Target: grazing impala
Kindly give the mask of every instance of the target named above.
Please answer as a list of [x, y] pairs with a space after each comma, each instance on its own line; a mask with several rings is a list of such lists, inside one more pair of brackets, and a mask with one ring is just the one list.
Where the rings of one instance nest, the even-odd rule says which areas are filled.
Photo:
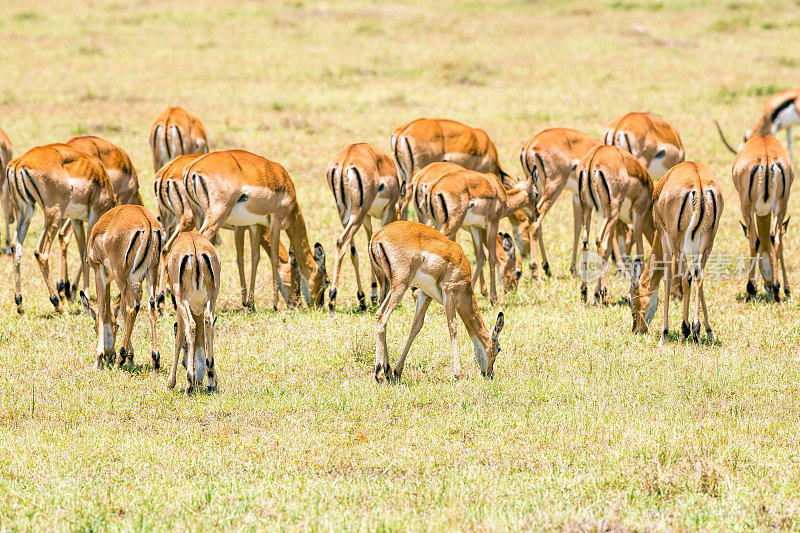
[[607, 125], [604, 134], [604, 144], [616, 146], [631, 153], [645, 167], [652, 178], [657, 180], [667, 172], [672, 167], [684, 161], [685, 153], [682, 142], [676, 129], [662, 118], [651, 113], [631, 112], [614, 120]]
[[[165, 226], [168, 238], [163, 251], [160, 276], [160, 283], [157, 300], [159, 309], [163, 311], [167, 281], [166, 270], [167, 266], [166, 258], [174, 241], [181, 232], [202, 226], [201, 218], [194, 212], [191, 195], [187, 194], [183, 179], [183, 174], [186, 167], [203, 154], [194, 154], [176, 157], [156, 173], [154, 181], [154, 188], [161, 219]], [[300, 296], [299, 277], [295, 272], [290, 255], [282, 243], [279, 243], [279, 270], [282, 283], [289, 288], [287, 304], [291, 307], [298, 305]], [[234, 230], [237, 268], [239, 276], [243, 306], [248, 307], [248, 296], [244, 265], [244, 238], [247, 227], [222, 226]], [[267, 254], [271, 257], [271, 246], [268, 235], [264, 234], [260, 244]]]
[[154, 172], [156, 172], [168, 162], [179, 155], [198, 153], [208, 153], [209, 149], [205, 127], [199, 119], [181, 107], [167, 107], [156, 119], [150, 129], [149, 142], [153, 155]]
[[[616, 234], [619, 221], [632, 225], [637, 255], [633, 261], [640, 261], [644, 253], [643, 234], [652, 245], [654, 232], [652, 209], [653, 184], [647, 172], [640, 162], [628, 152], [613, 146], [600, 146], [590, 149], [578, 165], [578, 187], [582, 213], [583, 252], [587, 255], [592, 212], [596, 209], [603, 219], [597, 241], [597, 252], [602, 264], [595, 295], [596, 300], [608, 304], [608, 294], [605, 265], [613, 249], [620, 272], [624, 268]], [[582, 301], [587, 301], [587, 278], [583, 276], [581, 286]]]
[[111, 279], [115, 281], [120, 293], [120, 305], [124, 313], [125, 327], [120, 348], [115, 361], [115, 369], [127, 362], [132, 367], [134, 354], [131, 338], [135, 320], [139, 310], [142, 293], [142, 282], [146, 278], [148, 286], [151, 344], [151, 352], [154, 368], [159, 368], [160, 361], [156, 333], [156, 315], [155, 292], [160, 255], [164, 237], [162, 226], [145, 207], [133, 205], [123, 205], [111, 209], [101, 216], [91, 232], [88, 245], [87, 261], [94, 271], [97, 296], [97, 309], [92, 305], [84, 291], [80, 292], [81, 303], [96, 322], [98, 341], [96, 352], [96, 367], [101, 368], [104, 360], [110, 363], [114, 359], [117, 324], [111, 301]]
[[12, 188], [20, 209], [14, 244], [15, 302], [19, 313], [24, 312], [21, 292], [20, 269], [23, 244], [37, 203], [41, 206], [44, 214], [44, 229], [34, 253], [50, 293], [50, 300], [58, 312], [63, 311], [60, 299], [50, 275], [49, 264], [49, 252], [54, 238], [66, 218], [72, 219], [84, 272], [83, 288], [88, 286], [88, 266], [86, 262], [86, 236], [83, 223], [87, 222], [89, 234], [102, 214], [116, 205], [111, 182], [105, 169], [100, 161], [65, 144], [52, 144], [33, 148], [17, 160], [9, 174]]
[[526, 178], [536, 181], [540, 197], [537, 208], [537, 217], [528, 228], [530, 239], [530, 267], [537, 279], [540, 277], [537, 266], [536, 251], [537, 244], [542, 254], [542, 269], [547, 276], [551, 275], [542, 234], [543, 219], [564, 189], [573, 194], [573, 243], [570, 267], [570, 272], [574, 274], [576, 270], [576, 259], [582, 216], [580, 199], [578, 195], [577, 178], [575, 171], [578, 162], [591, 149], [600, 145], [599, 141], [586, 134], [576, 130], [565, 128], [545, 129], [524, 143], [520, 152], [520, 162]]
[[433, 162], [443, 161], [456, 163], [466, 168], [485, 173], [493, 173], [509, 187], [513, 185], [509, 177], [499, 166], [496, 147], [485, 131], [453, 120], [420, 118], [395, 129], [392, 134], [391, 146], [399, 174], [403, 199], [400, 205], [401, 215], [405, 220], [410, 199], [409, 181], [417, 170], [421, 169]]
[[791, 127], [800, 124], [800, 87], [795, 87], [771, 96], [767, 101], [760, 116], [752, 128], [745, 132], [743, 140], [735, 150], [727, 141], [718, 122], [715, 121], [720, 137], [727, 148], [735, 154], [741, 150], [745, 142], [752, 136], [759, 135], [763, 136], [770, 135], [775, 136], [779, 130], [786, 130], [787, 148], [790, 162], [792, 158], [792, 142]]
[[475, 246], [476, 260], [476, 268], [472, 281], [474, 285], [484, 263], [483, 247], [488, 248], [490, 277], [489, 293], [492, 304], [497, 303], [496, 282], [496, 269], [498, 265], [496, 245], [500, 220], [518, 210], [532, 210], [535, 206], [538, 196], [533, 179], [518, 184], [512, 189], [505, 189], [495, 176], [465, 169], [457, 172], [451, 172], [428, 187], [426, 194], [429, 213], [436, 227], [449, 239], [455, 240], [457, 231], [463, 227], [469, 228]]
[[[395, 164], [388, 155], [366, 143], [349, 144], [335, 155], [326, 169], [327, 182], [335, 200], [340, 219], [344, 229], [336, 244], [337, 248], [334, 267], [332, 287], [329, 292], [329, 309], [334, 310], [337, 295], [340, 271], [345, 254], [349, 248], [356, 276], [357, 294], [361, 309], [366, 309], [365, 294], [362, 288], [356, 248], [352, 241], [355, 235], [363, 225], [369, 242], [372, 236], [372, 216], [380, 221], [381, 227], [397, 219], [397, 206], [400, 190]], [[373, 304], [377, 303], [378, 292], [374, 272], [372, 272], [371, 297]]]
[[[444, 305], [450, 339], [454, 373], [457, 378], [461, 374], [457, 335], [456, 315], [460, 316], [473, 343], [477, 363], [483, 375], [492, 379], [495, 360], [500, 351], [499, 336], [504, 324], [503, 312], [499, 313], [493, 330], [487, 329], [480, 315], [472, 287], [470, 265], [460, 245], [448, 239], [431, 227], [412, 221], [399, 221], [387, 225], [375, 233], [369, 247], [371, 262], [388, 292], [377, 312], [375, 377], [378, 381], [382, 370], [386, 381], [399, 381], [407, 354], [414, 339], [423, 326], [425, 314], [432, 299]], [[410, 333], [394, 371], [390, 368], [386, 338], [386, 328], [390, 316], [411, 284], [420, 288], [417, 298], [416, 311]]]
[[187, 393], [200, 387], [207, 372], [209, 390], [216, 390], [218, 374], [215, 364], [213, 347], [216, 316], [216, 304], [221, 281], [219, 256], [209, 240], [196, 231], [181, 233], [176, 239], [167, 259], [170, 282], [176, 303], [175, 350], [167, 385], [170, 389], [175, 386], [178, 361], [182, 350], [186, 351]]
[[[200, 232], [212, 240], [224, 223], [236, 227], [250, 227], [251, 255], [251, 270], [248, 306], [253, 307], [255, 278], [260, 255], [259, 249], [265, 225], [270, 227], [270, 243], [279, 243], [280, 229], [286, 229], [301, 277], [301, 290], [308, 306], [322, 306], [324, 298], [323, 290], [327, 282], [324, 250], [319, 243], [315, 244], [313, 254], [309, 244], [304, 219], [297, 200], [294, 184], [282, 165], [244, 150], [227, 150], [207, 154], [197, 159], [185, 168], [183, 179], [187, 194], [203, 220]], [[290, 297], [279, 276], [278, 246], [272, 246], [270, 257], [273, 275], [273, 308], [277, 310], [279, 290], [287, 301]]]
[[746, 289], [748, 300], [756, 295], [756, 262], [760, 269], [766, 290], [771, 293], [775, 302], [780, 300], [780, 284], [777, 271], [779, 260], [783, 279], [785, 296], [790, 295], [783, 251], [783, 239], [789, 219], [784, 220], [793, 179], [793, 170], [789, 154], [775, 137], [757, 135], [748, 138], [733, 161], [733, 181], [739, 196], [743, 221], [742, 226], [749, 243], [751, 262]]
[[0, 127], [0, 170], [2, 170], [2, 175], [0, 175], [0, 203], [2, 206], [5, 225], [6, 245], [5, 252], [11, 255], [11, 224], [15, 221], [16, 205], [9, 184], [7, 176], [7, 170], [9, 163], [12, 159], [12, 145], [10, 140], [4, 131]]
[[[104, 139], [93, 136], [83, 136], [70, 139], [66, 144], [81, 152], [96, 158], [102, 162], [108, 174], [112, 184], [117, 204], [144, 205], [139, 190], [138, 176], [130, 158], [123, 149]], [[81, 277], [82, 269], [79, 268], [72, 284], [72, 291], [67, 280], [67, 249], [72, 236], [72, 227], [70, 221], [66, 221], [59, 232], [59, 236], [61, 252], [61, 278], [58, 283], [57, 287], [60, 298], [71, 298]]]
[[[669, 332], [668, 314], [673, 274], [681, 277], [683, 300], [682, 334], [685, 340], [691, 334], [696, 340], [700, 334], [699, 308], [702, 307], [704, 324], [709, 342], [713, 342], [713, 335], [708, 318], [708, 312], [704, 293], [703, 270], [712, 248], [723, 208], [723, 200], [718, 181], [712, 170], [706, 164], [688, 161], [675, 166], [656, 184], [653, 195], [653, 215], [656, 231], [649, 261], [642, 272], [641, 263], [635, 261], [632, 266], [631, 287], [631, 307], [633, 318], [633, 332], [646, 333], [658, 306], [658, 285], [663, 277], [665, 288], [664, 316], [660, 344], [665, 342]], [[689, 323], [690, 288], [694, 281], [696, 292], [694, 322]]]

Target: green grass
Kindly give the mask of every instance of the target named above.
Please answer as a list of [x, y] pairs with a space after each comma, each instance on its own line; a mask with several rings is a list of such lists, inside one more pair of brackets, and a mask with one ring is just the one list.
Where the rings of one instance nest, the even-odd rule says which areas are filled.
[[[254, 314], [241, 313], [231, 234], [222, 235], [223, 278], [217, 338], [220, 393], [187, 397], [166, 390], [166, 373], [150, 371], [146, 320], [136, 325], [137, 363], [149, 363], [136, 371], [93, 371], [94, 324], [73, 305], [64, 316], [54, 316], [32, 253], [42, 222], [38, 214], [25, 246], [23, 287], [28, 313], [15, 315], [10, 258], [0, 257], [0, 424], [0, 529], [306, 529], [420, 530], [587, 529], [800, 529], [800, 362], [798, 358], [799, 304], [743, 303], [744, 279], [709, 280], [706, 285], [718, 346], [672, 344], [658, 350], [656, 335], [632, 336], [629, 310], [622, 305], [600, 308], [580, 305], [577, 281], [566, 276], [571, 232], [571, 200], [564, 197], [548, 217], [544, 230], [555, 278], [539, 283], [527, 279], [502, 303], [507, 319], [494, 381], [481, 380], [462, 326], [460, 340], [466, 380], [452, 381], [443, 309], [433, 305], [398, 386], [377, 385], [372, 378], [374, 316], [349, 311], [356, 302], [353, 269], [345, 263], [339, 312], [267, 310], [271, 306], [269, 262], [262, 256]], [[366, 140], [387, 150], [392, 128], [420, 116], [450, 117], [485, 128], [496, 142], [504, 168], [516, 174], [520, 142], [547, 126], [572, 126], [599, 136], [606, 121], [632, 109], [657, 112], [679, 128], [689, 157], [709, 163], [722, 180], [726, 204], [714, 254], [745, 254], [728, 155], [710, 122], [716, 117], [735, 140], [751, 125], [768, 94], [796, 84], [797, 8], [791, 2], [553, 2], [241, 2], [225, 7], [203, 0], [189, 3], [74, 2], [4, 3], [0, 27], [0, 124], [15, 142], [15, 153], [77, 134], [97, 133], [126, 148], [137, 166], [147, 207], [153, 208], [149, 124], [166, 105], [182, 105], [203, 118], [213, 148], [243, 147], [283, 163], [294, 178], [312, 239], [324, 243], [332, 269], [333, 246], [341, 228], [323, 175], [328, 159], [346, 143]], [[414, 307], [409, 295], [390, 321], [389, 348], [394, 365], [410, 325]], [[787, 246], [792, 288], [800, 290], [796, 229], [799, 202], [793, 197]], [[171, 351], [173, 318], [165, 316], [158, 323], [163, 360]], [[480, 298], [484, 319], [493, 321], [496, 311]], [[679, 304], [672, 303], [672, 330], [679, 327]], [[612, 300], [626, 288], [619, 278], [612, 283]]]

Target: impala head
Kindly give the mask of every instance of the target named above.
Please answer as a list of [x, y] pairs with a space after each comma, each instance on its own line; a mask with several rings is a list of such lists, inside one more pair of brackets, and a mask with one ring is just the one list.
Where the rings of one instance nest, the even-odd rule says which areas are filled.
[[[118, 328], [117, 317], [120, 311], [120, 300], [118, 297], [109, 307], [106, 307], [105, 317], [103, 317], [103, 328], [100, 334], [100, 339], [98, 343], [98, 366], [101, 361], [101, 357], [111, 364], [115, 357], [115, 344]], [[96, 308], [88, 299], [83, 290], [79, 292], [81, 304], [97, 326], [98, 322], [98, 314]], [[100, 346], [102, 342], [102, 354]]]
[[643, 270], [641, 259], [636, 258], [631, 265], [630, 277], [631, 281], [630, 294], [630, 305], [633, 319], [632, 332], [646, 334], [648, 330], [648, 325], [653, 316], [658, 301], [654, 299], [655, 305], [651, 305], [651, 295], [646, 294], [647, 287], [641, 285], [642, 270]]
[[510, 292], [516, 289], [521, 275], [521, 271], [517, 265], [515, 250], [515, 244], [513, 239], [508, 233], [498, 233], [498, 245], [501, 247], [504, 254], [498, 254], [499, 272], [504, 292]]
[[317, 268], [312, 278], [308, 282], [307, 291], [303, 291], [308, 307], [320, 307], [324, 305], [324, 292], [325, 288], [329, 283], [326, 266], [326, 256], [323, 248], [320, 243], [315, 243], [313, 254]]
[[491, 332], [490, 339], [490, 345], [487, 350], [486, 369], [483, 375], [489, 379], [493, 379], [493, 368], [497, 357], [501, 350], [499, 342], [500, 334], [504, 326], [504, 314], [499, 311], [494, 327]]

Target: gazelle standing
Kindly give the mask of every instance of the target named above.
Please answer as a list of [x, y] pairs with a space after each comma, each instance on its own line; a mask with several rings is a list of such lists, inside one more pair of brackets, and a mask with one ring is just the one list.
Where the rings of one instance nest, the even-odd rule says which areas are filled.
[[[691, 334], [697, 340], [700, 332], [699, 312], [701, 307], [708, 341], [713, 342], [713, 335], [709, 320], [704, 291], [703, 270], [711, 252], [724, 205], [718, 180], [710, 168], [702, 163], [687, 161], [675, 166], [661, 178], [655, 187], [653, 195], [653, 217], [656, 230], [651, 255], [642, 273], [640, 262], [633, 262], [631, 281], [631, 308], [633, 319], [633, 332], [646, 333], [658, 306], [658, 285], [663, 277], [665, 290], [663, 326], [659, 345], [663, 345], [669, 333], [668, 313], [673, 276], [677, 274], [681, 279], [683, 298], [683, 319], [681, 327], [684, 340]], [[693, 322], [689, 322], [690, 289], [693, 283], [695, 287], [695, 309]]]
[[723, 142], [730, 151], [735, 154], [741, 150], [745, 142], [755, 135], [775, 135], [781, 130], [786, 130], [786, 144], [790, 162], [792, 158], [792, 140], [791, 127], [800, 124], [800, 87], [795, 87], [771, 96], [767, 101], [760, 116], [752, 128], [745, 132], [743, 140], [735, 150], [727, 141], [718, 122], [714, 121]]
[[101, 215], [116, 205], [111, 182], [105, 169], [100, 161], [65, 144], [50, 144], [32, 149], [16, 160], [9, 174], [10, 184], [19, 206], [19, 218], [14, 243], [15, 301], [19, 313], [25, 312], [22, 302], [20, 269], [22, 254], [22, 248], [36, 205], [40, 205], [44, 214], [44, 229], [34, 253], [43, 275], [50, 295], [50, 300], [58, 312], [62, 312], [63, 308], [49, 269], [49, 252], [54, 238], [65, 219], [72, 219], [83, 268], [83, 289], [88, 287], [88, 265], [86, 261], [86, 236], [83, 223], [87, 223], [89, 235]]
[[[400, 186], [395, 165], [391, 158], [383, 152], [366, 143], [349, 144], [335, 155], [328, 165], [326, 172], [327, 182], [335, 200], [340, 220], [344, 228], [336, 244], [337, 248], [333, 276], [332, 286], [329, 292], [329, 307], [332, 311], [335, 307], [342, 262], [348, 248], [356, 275], [357, 295], [361, 309], [366, 309], [365, 294], [362, 288], [356, 247], [352, 242], [357, 232], [363, 225], [369, 242], [373, 234], [371, 218], [379, 220], [381, 227], [397, 219], [397, 204], [400, 192]], [[377, 303], [378, 294], [375, 273], [372, 271], [371, 296], [373, 304]]]
[[171, 389], [176, 385], [176, 373], [181, 351], [185, 349], [187, 378], [186, 393], [190, 392], [201, 385], [206, 374], [208, 375], [208, 390], [217, 389], [218, 370], [215, 364], [213, 345], [216, 316], [216, 304], [221, 282], [221, 270], [219, 257], [214, 247], [208, 239], [196, 231], [182, 232], [175, 240], [166, 261], [176, 305], [175, 350], [167, 385]]
[[151, 127], [149, 138], [149, 142], [153, 155], [154, 172], [156, 172], [172, 159], [180, 155], [199, 153], [208, 153], [209, 149], [206, 130], [199, 118], [193, 115], [181, 107], [167, 107], [156, 119]]
[[530, 268], [537, 279], [540, 277], [536, 255], [537, 245], [542, 254], [542, 269], [546, 275], [551, 276], [543, 238], [542, 225], [545, 216], [558, 198], [562, 191], [566, 190], [572, 193], [573, 217], [573, 242], [570, 269], [570, 273], [576, 273], [576, 259], [582, 218], [581, 203], [578, 194], [576, 167], [581, 158], [591, 149], [602, 143], [583, 132], [567, 128], [554, 128], [541, 131], [523, 144], [520, 153], [520, 161], [526, 179], [535, 179], [540, 197], [536, 210], [537, 216], [528, 228], [530, 239]]
[[[388, 293], [377, 311], [375, 377], [378, 381], [382, 370], [386, 381], [398, 381], [402, 374], [405, 360], [414, 339], [423, 326], [425, 314], [431, 301], [435, 300], [443, 305], [448, 324], [454, 375], [459, 378], [461, 370], [457, 338], [456, 315], [460, 316], [473, 343], [477, 363], [483, 375], [492, 379], [495, 360], [500, 351], [499, 337], [504, 325], [504, 314], [499, 312], [493, 330], [487, 329], [480, 315], [472, 286], [470, 265], [460, 245], [448, 239], [435, 229], [420, 223], [408, 221], [399, 221], [387, 225], [376, 232], [371, 241], [369, 250], [372, 264], [382, 282], [388, 285]], [[402, 353], [393, 372], [390, 366], [386, 341], [386, 329], [390, 316], [411, 284], [420, 288], [412, 327]]]
[[[607, 279], [605, 272], [607, 262], [613, 248], [619, 271], [624, 269], [621, 253], [616, 235], [620, 221], [633, 227], [633, 238], [636, 248], [635, 262], [644, 256], [643, 234], [652, 245], [654, 232], [652, 209], [653, 184], [647, 172], [640, 162], [628, 152], [613, 146], [600, 145], [593, 148], [585, 154], [577, 168], [579, 196], [581, 200], [582, 217], [583, 253], [588, 254], [589, 237], [592, 211], [596, 210], [604, 218], [596, 241], [598, 257], [602, 263], [595, 295], [596, 300], [608, 303]], [[583, 302], [588, 300], [587, 278], [584, 274], [581, 285], [581, 295]]]
[[[253, 307], [255, 278], [260, 257], [259, 247], [265, 226], [270, 228], [270, 243], [279, 243], [281, 230], [286, 229], [301, 277], [301, 290], [308, 306], [322, 306], [324, 298], [324, 287], [328, 284], [324, 250], [319, 243], [315, 244], [313, 254], [309, 244], [305, 222], [297, 200], [294, 184], [282, 165], [244, 150], [226, 150], [203, 155], [184, 169], [184, 186], [196, 212], [203, 220], [200, 232], [211, 240], [224, 225], [250, 227], [251, 271], [248, 304]], [[273, 274], [273, 308], [277, 309], [279, 291], [287, 301], [290, 297], [280, 278], [278, 254], [279, 246], [273, 244], [270, 257]]]
[[662, 118], [650, 113], [630, 112], [612, 121], [606, 126], [603, 137], [604, 144], [616, 146], [631, 153], [647, 170], [652, 179], [657, 180], [674, 166], [684, 161], [685, 151], [679, 135], [676, 129]]
[[775, 302], [780, 300], [780, 283], [778, 279], [778, 261], [781, 269], [785, 295], [789, 298], [790, 292], [784, 258], [784, 237], [789, 220], [785, 219], [793, 177], [793, 170], [789, 154], [775, 137], [757, 135], [749, 138], [735, 157], [732, 172], [734, 184], [738, 193], [743, 220], [742, 226], [749, 245], [751, 260], [746, 288], [748, 300], [756, 295], [756, 265], [760, 268], [766, 290], [771, 293]]
[[96, 367], [101, 368], [104, 360], [110, 363], [114, 359], [117, 328], [116, 319], [111, 300], [111, 280], [115, 281], [120, 293], [120, 305], [124, 313], [125, 327], [120, 348], [115, 360], [115, 369], [126, 363], [133, 365], [134, 352], [131, 339], [134, 323], [139, 310], [142, 293], [142, 280], [147, 279], [152, 357], [154, 368], [159, 369], [160, 361], [156, 332], [156, 309], [155, 296], [156, 280], [164, 234], [161, 224], [145, 207], [132, 205], [123, 205], [111, 209], [101, 216], [91, 232], [88, 245], [87, 262], [94, 272], [97, 296], [97, 309], [92, 305], [84, 291], [80, 291], [81, 303], [96, 322], [98, 341], [96, 352]]

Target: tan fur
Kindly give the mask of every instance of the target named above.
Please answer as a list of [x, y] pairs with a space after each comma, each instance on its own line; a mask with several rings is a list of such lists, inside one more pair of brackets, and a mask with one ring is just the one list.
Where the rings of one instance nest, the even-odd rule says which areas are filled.
[[[14, 161], [13, 169], [8, 175], [13, 192], [19, 205], [19, 217], [14, 245], [15, 283], [16, 287], [15, 300], [19, 313], [23, 312], [20, 277], [20, 267], [23, 245], [36, 204], [40, 204], [44, 213], [44, 230], [34, 253], [44, 276], [52, 302], [58, 312], [63, 312], [62, 304], [49, 272], [49, 251], [55, 237], [65, 218], [72, 218], [83, 267], [83, 288], [88, 288], [88, 266], [85, 261], [86, 253], [86, 234], [82, 223], [87, 222], [89, 234], [102, 214], [116, 205], [111, 182], [105, 169], [100, 161], [65, 144], [51, 144], [34, 148]], [[61, 271], [61, 281], [66, 280], [66, 270]]]
[[156, 119], [151, 127], [149, 141], [153, 156], [154, 173], [168, 162], [179, 155], [198, 153], [208, 153], [209, 149], [206, 130], [200, 119], [193, 115], [181, 107], [167, 107]]
[[[623, 270], [622, 256], [617, 237], [618, 223], [622, 220], [633, 227], [633, 235], [637, 255], [632, 259], [639, 260], [644, 256], [643, 234], [652, 245], [654, 232], [652, 212], [653, 184], [646, 170], [636, 158], [628, 152], [613, 146], [600, 145], [589, 150], [583, 157], [577, 167], [579, 197], [581, 202], [582, 218], [583, 253], [588, 254], [592, 211], [597, 209], [602, 218], [601, 227], [596, 241], [598, 255], [603, 264], [594, 297], [604, 304], [608, 304], [608, 292], [605, 266], [613, 248], [619, 271]], [[584, 301], [588, 300], [587, 280], [584, 275], [581, 285], [581, 296]]]
[[147, 279], [152, 357], [154, 368], [159, 368], [160, 359], [156, 334], [156, 306], [154, 297], [161, 251], [165, 236], [161, 224], [145, 207], [133, 205], [123, 205], [111, 209], [102, 215], [90, 233], [87, 255], [87, 262], [94, 272], [97, 296], [97, 309], [90, 303], [84, 291], [80, 293], [82, 303], [96, 322], [98, 341], [96, 352], [96, 367], [101, 368], [104, 360], [110, 362], [114, 358], [117, 327], [110, 296], [112, 278], [120, 292], [120, 302], [125, 318], [125, 328], [119, 352], [115, 359], [115, 369], [126, 362], [132, 367], [134, 354], [131, 338], [133, 328], [140, 306], [143, 280]]
[[[631, 305], [634, 332], [646, 333], [658, 305], [658, 285], [663, 277], [665, 287], [664, 316], [660, 344], [665, 343], [668, 333], [668, 312], [673, 276], [679, 276], [682, 282], [683, 308], [682, 330], [685, 339], [691, 334], [698, 339], [700, 330], [699, 314], [701, 306], [709, 343], [713, 341], [713, 335], [708, 318], [708, 312], [704, 295], [703, 270], [711, 252], [724, 205], [720, 186], [712, 170], [705, 164], [688, 161], [675, 166], [661, 178], [655, 187], [653, 195], [653, 217], [656, 230], [652, 252], [643, 273], [633, 265], [631, 281]], [[688, 320], [691, 283], [696, 287], [694, 320], [690, 327]]]
[[[395, 381], [400, 379], [407, 354], [414, 339], [422, 327], [427, 309], [433, 298], [443, 304], [448, 323], [454, 374], [458, 377], [461, 371], [456, 329], [456, 315], [460, 316], [473, 342], [477, 363], [483, 375], [491, 379], [499, 347], [499, 335], [504, 323], [503, 313], [499, 313], [494, 329], [487, 329], [480, 315], [470, 279], [471, 271], [470, 265], [460, 246], [429, 226], [409, 221], [399, 221], [387, 225], [375, 233], [370, 244], [370, 257], [374, 268], [384, 283], [384, 297], [377, 314], [375, 376], [378, 381], [382, 370], [386, 380]], [[390, 368], [386, 340], [386, 327], [390, 316], [411, 284], [419, 287], [415, 317], [406, 344], [394, 370]]]
[[492, 303], [497, 302], [497, 297], [495, 280], [498, 263], [496, 243], [500, 220], [519, 210], [534, 209], [538, 196], [532, 180], [519, 184], [512, 189], [505, 189], [495, 175], [482, 173], [462, 168], [460, 171], [451, 171], [432, 183], [426, 190], [425, 199], [428, 205], [427, 211], [436, 227], [449, 239], [455, 240], [457, 231], [463, 227], [468, 227], [473, 239], [477, 263], [472, 282], [476, 282], [484, 263], [483, 246], [488, 250], [490, 275], [489, 292]]
[[785, 219], [791, 187], [793, 182], [793, 170], [789, 154], [775, 137], [756, 135], [748, 139], [734, 159], [732, 171], [733, 181], [739, 196], [745, 234], [748, 239], [751, 261], [748, 278], [747, 299], [755, 295], [756, 265], [760, 267], [765, 286], [777, 302], [780, 298], [780, 283], [777, 279], [778, 261], [781, 267], [785, 294], [790, 294], [783, 252], [783, 240], [786, 229]]
[[5, 253], [12, 254], [11, 241], [11, 225], [15, 220], [18, 207], [9, 185], [8, 174], [9, 165], [13, 156], [12, 144], [9, 138], [4, 131], [0, 127], [0, 168], [3, 172], [0, 176], [0, 205], [2, 205], [5, 227], [6, 242]]
[[638, 159], [652, 177], [657, 180], [675, 165], [684, 161], [685, 153], [680, 137], [676, 129], [659, 116], [650, 113], [630, 112], [612, 121], [606, 126], [603, 137], [605, 145], [613, 145], [628, 151]]
[[167, 385], [171, 390], [176, 384], [176, 372], [181, 351], [185, 350], [187, 377], [186, 393], [188, 393], [200, 386], [207, 372], [208, 378], [208, 390], [217, 389], [218, 370], [215, 364], [213, 345], [216, 316], [216, 304], [220, 288], [221, 268], [218, 254], [211, 242], [197, 231], [183, 232], [176, 238], [166, 260], [170, 282], [176, 303], [175, 346], [173, 359]]
[[[337, 241], [337, 246], [332, 285], [329, 295], [329, 309], [334, 310], [338, 288], [341, 265], [348, 248], [351, 252], [351, 259], [356, 273], [357, 295], [362, 309], [366, 308], [365, 296], [362, 286], [358, 263], [358, 258], [355, 245], [351, 244], [354, 237], [363, 224], [369, 241], [372, 236], [372, 227], [371, 218], [377, 218], [381, 227], [398, 219], [397, 204], [400, 193], [400, 187], [394, 162], [387, 154], [366, 143], [349, 144], [335, 155], [328, 165], [326, 172], [326, 180], [332, 192], [344, 230]], [[373, 271], [371, 282], [373, 303], [377, 303], [377, 284]]]
[[434, 162], [451, 162], [479, 172], [493, 173], [508, 186], [512, 185], [507, 180], [508, 176], [499, 165], [496, 147], [484, 130], [472, 127], [454, 120], [419, 118], [395, 129], [392, 134], [391, 143], [392, 152], [396, 162], [401, 183], [406, 183], [406, 193], [401, 201], [400, 208], [401, 217], [405, 219], [411, 196], [409, 181], [415, 172]]
[[[265, 226], [270, 228], [270, 243], [279, 243], [281, 229], [285, 229], [294, 252], [303, 285], [304, 295], [309, 305], [320, 306], [324, 298], [323, 290], [327, 280], [322, 245], [316, 244], [312, 253], [303, 216], [298, 203], [294, 185], [286, 170], [279, 164], [252, 153], [241, 150], [227, 150], [208, 154], [197, 159], [185, 168], [183, 180], [189, 198], [196, 213], [204, 219], [199, 232], [212, 240], [224, 224], [249, 227], [251, 239], [251, 267], [250, 288], [246, 303], [250, 307], [254, 306], [253, 296], [257, 266], [260, 258], [259, 247]], [[277, 310], [279, 290], [284, 292], [284, 297], [289, 298], [279, 276], [279, 246], [273, 246], [270, 256], [273, 272], [273, 307]]]
[[544, 218], [563, 190], [573, 193], [573, 242], [570, 267], [570, 273], [576, 273], [576, 258], [582, 217], [577, 187], [577, 177], [573, 169], [584, 155], [591, 149], [602, 144], [597, 140], [581, 131], [565, 128], [554, 128], [544, 130], [528, 140], [523, 144], [520, 153], [520, 161], [526, 179], [534, 179], [540, 196], [536, 210], [537, 218], [527, 227], [530, 243], [530, 268], [537, 279], [540, 277], [536, 255], [536, 246], [541, 250], [543, 271], [549, 276], [550, 272], [542, 234], [542, 225]]

